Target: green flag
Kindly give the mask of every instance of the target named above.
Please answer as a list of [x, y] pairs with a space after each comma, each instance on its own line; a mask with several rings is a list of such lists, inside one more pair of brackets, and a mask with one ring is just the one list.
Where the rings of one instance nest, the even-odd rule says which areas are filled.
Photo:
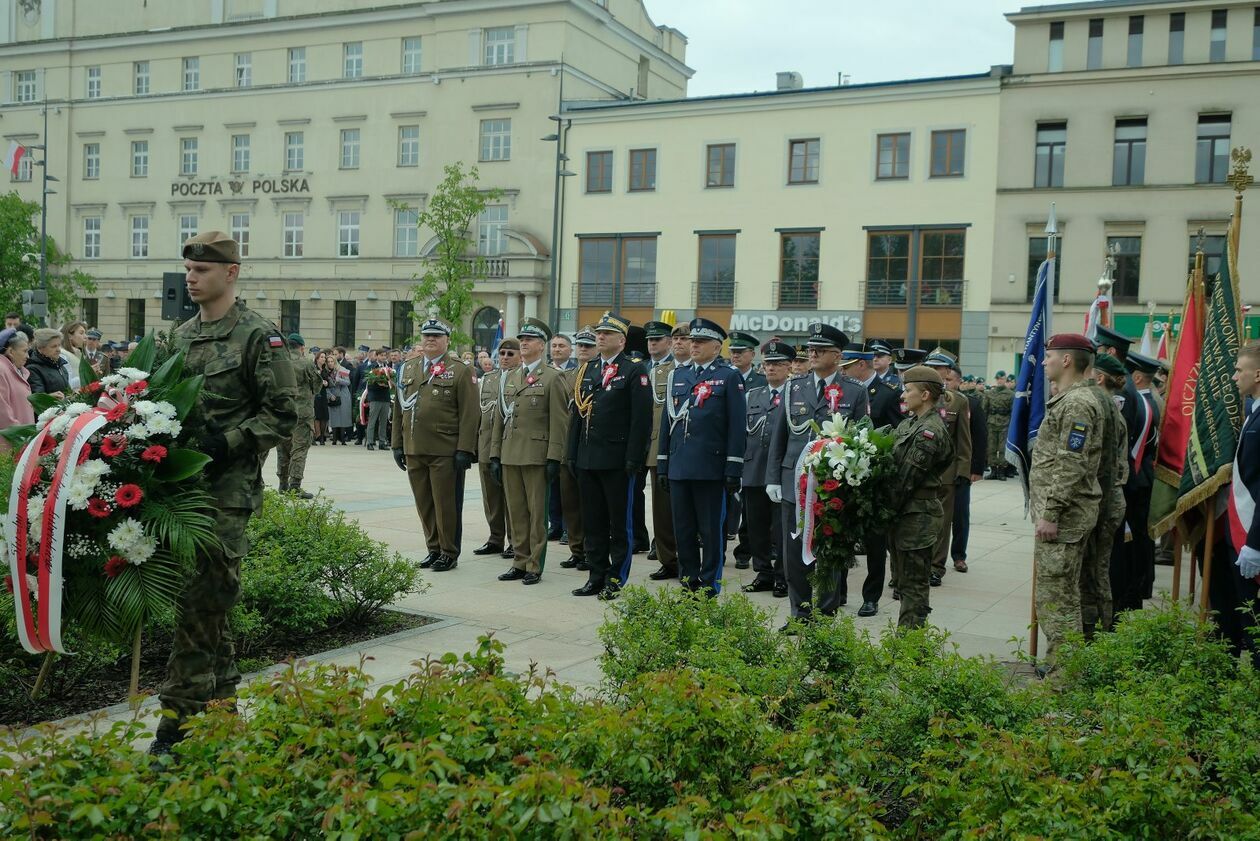
[[1237, 223], [1236, 218], [1226, 244], [1219, 275], [1209, 291], [1210, 297], [1205, 324], [1202, 355], [1184, 469], [1181, 478], [1177, 511], [1182, 513], [1210, 499], [1220, 487], [1230, 481], [1235, 450], [1242, 419], [1241, 398], [1232, 377], [1240, 343], [1241, 313], [1236, 259]]

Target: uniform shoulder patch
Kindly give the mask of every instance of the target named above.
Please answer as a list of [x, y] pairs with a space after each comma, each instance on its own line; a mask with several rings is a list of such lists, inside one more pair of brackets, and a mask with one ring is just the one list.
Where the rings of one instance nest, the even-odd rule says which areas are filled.
[[1088, 431], [1088, 425], [1080, 422], [1074, 422], [1069, 430], [1068, 443], [1068, 449], [1074, 452], [1078, 452], [1082, 450], [1087, 439]]
[[934, 440], [936, 436], [934, 432], [927, 429], [921, 431], [921, 436], [928, 440]]
[[641, 386], [648, 386], [649, 382], [647, 374], [640, 374], [640, 382]]
[[282, 337], [278, 335], [273, 334], [268, 336], [268, 343], [271, 348], [280, 348], [284, 347], [284, 341]]

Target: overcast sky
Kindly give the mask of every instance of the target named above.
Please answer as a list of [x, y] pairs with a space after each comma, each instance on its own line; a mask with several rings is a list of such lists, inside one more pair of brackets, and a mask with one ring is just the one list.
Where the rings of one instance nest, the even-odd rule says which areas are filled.
[[992, 65], [1012, 62], [1013, 28], [1002, 15], [1026, 5], [1049, 4], [1052, 0], [772, 0], [644, 0], [653, 22], [679, 29], [688, 39], [687, 62], [696, 72], [688, 88], [692, 96], [774, 89], [776, 71], [794, 70], [802, 73], [806, 87], [836, 85], [839, 72], [850, 75], [852, 83], [983, 72]]

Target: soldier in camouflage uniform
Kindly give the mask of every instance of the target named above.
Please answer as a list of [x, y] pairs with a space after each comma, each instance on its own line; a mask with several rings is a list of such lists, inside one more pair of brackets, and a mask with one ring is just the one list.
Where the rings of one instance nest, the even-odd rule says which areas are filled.
[[904, 387], [903, 398], [910, 416], [898, 425], [893, 453], [900, 506], [894, 527], [889, 531], [888, 541], [893, 547], [894, 574], [900, 593], [899, 627], [922, 627], [930, 610], [929, 597], [933, 553], [943, 521], [943, 510], [940, 491], [941, 477], [954, 460], [954, 443], [936, 407], [944, 390], [944, 381], [934, 369], [916, 365], [901, 376]]
[[280, 442], [277, 448], [277, 472], [280, 490], [290, 492], [304, 499], [311, 499], [313, 495], [303, 490], [302, 485], [307, 456], [313, 440], [314, 420], [314, 398], [322, 386], [321, 377], [307, 353], [303, 337], [294, 331], [288, 338], [290, 347], [296, 349], [297, 355], [291, 359], [297, 388], [295, 402], [297, 417], [292, 436]]
[[1030, 475], [1030, 506], [1035, 522], [1034, 558], [1037, 619], [1048, 641], [1043, 675], [1054, 668], [1057, 650], [1070, 632], [1083, 633], [1080, 596], [1081, 567], [1088, 537], [1097, 524], [1101, 495], [1099, 471], [1103, 453], [1104, 414], [1091, 380], [1084, 377], [1093, 360], [1093, 343], [1079, 334], [1058, 334], [1047, 341], [1044, 368], [1056, 391], [1047, 403], [1045, 416], [1033, 447]]
[[1083, 630], [1087, 639], [1093, 638], [1095, 629], [1111, 630], [1113, 617], [1113, 604], [1110, 576], [1110, 562], [1114, 538], [1124, 518], [1126, 507], [1123, 489], [1128, 477], [1127, 429], [1116, 398], [1123, 389], [1126, 372], [1122, 363], [1114, 357], [1100, 353], [1094, 360], [1094, 380], [1098, 387], [1097, 396], [1103, 409], [1102, 444], [1099, 472], [1099, 483], [1102, 494], [1097, 524], [1088, 537], [1081, 573], [1081, 603]]
[[[970, 482], [973, 443], [977, 446], [984, 446], [984, 442], [972, 442], [970, 417], [970, 403], [962, 393], [946, 389], [942, 395], [937, 408], [953, 443], [954, 463], [945, 465], [940, 478], [940, 495], [943, 512], [941, 528], [933, 554], [931, 586], [941, 586], [946, 570], [946, 561], [949, 556], [954, 517], [954, 501], [958, 483]], [[941, 347], [936, 347], [924, 360], [923, 364], [938, 370], [944, 383], [946, 372], [958, 369], [957, 357]], [[961, 572], [966, 572], [965, 561], [962, 566], [954, 565]]]
[[158, 693], [165, 716], [149, 749], [155, 756], [167, 753], [182, 737], [181, 723], [204, 709], [208, 701], [233, 698], [240, 679], [227, 617], [240, 592], [239, 563], [247, 551], [246, 525], [262, 502], [262, 464], [267, 451], [292, 435], [297, 419], [295, 404], [296, 385], [285, 342], [277, 327], [235, 299], [240, 260], [238, 244], [225, 233], [213, 230], [190, 239], [183, 248], [189, 298], [200, 306], [200, 313], [173, 331], [173, 349], [185, 351], [185, 373], [205, 375], [205, 383], [198, 409], [205, 428], [200, 450], [213, 459], [204, 472], [214, 504], [215, 529], [221, 545], [199, 553], [180, 598], [167, 676]]
[[1000, 480], [1006, 480], [1010, 468], [1005, 459], [1005, 447], [1014, 399], [1014, 392], [1006, 383], [1006, 375], [1004, 371], [998, 371], [996, 377], [994, 386], [986, 391], [984, 407], [987, 413], [988, 429], [988, 461], [991, 477]]

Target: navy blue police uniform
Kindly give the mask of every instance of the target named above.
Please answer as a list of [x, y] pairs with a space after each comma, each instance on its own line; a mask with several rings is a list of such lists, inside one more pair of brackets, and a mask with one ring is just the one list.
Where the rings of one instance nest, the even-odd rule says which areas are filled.
[[[742, 589], [745, 593], [772, 591], [776, 597], [787, 597], [787, 586], [783, 569], [782, 530], [782, 506], [771, 502], [766, 493], [766, 469], [769, 453], [771, 421], [776, 412], [781, 412], [787, 382], [775, 387], [768, 383], [763, 387], [749, 390], [746, 396], [746, 443], [743, 478], [744, 523], [740, 538], [746, 542], [756, 577]], [[796, 358], [796, 350], [788, 343], [775, 339], [767, 343], [763, 349], [764, 362], [790, 362]]]
[[[748, 520], [744, 511], [744, 496], [742, 492], [728, 494], [725, 530], [728, 536], [739, 536], [733, 551], [737, 569], [748, 569], [751, 563], [752, 553], [749, 547]], [[732, 354], [732, 361], [737, 351], [750, 351], [753, 355], [753, 361], [747, 373], [737, 370], [742, 378], [746, 396], [755, 389], [765, 387], [768, 382], [764, 374], [755, 369], [755, 355], [761, 341], [754, 334], [738, 331], [730, 331], [727, 344]]]

